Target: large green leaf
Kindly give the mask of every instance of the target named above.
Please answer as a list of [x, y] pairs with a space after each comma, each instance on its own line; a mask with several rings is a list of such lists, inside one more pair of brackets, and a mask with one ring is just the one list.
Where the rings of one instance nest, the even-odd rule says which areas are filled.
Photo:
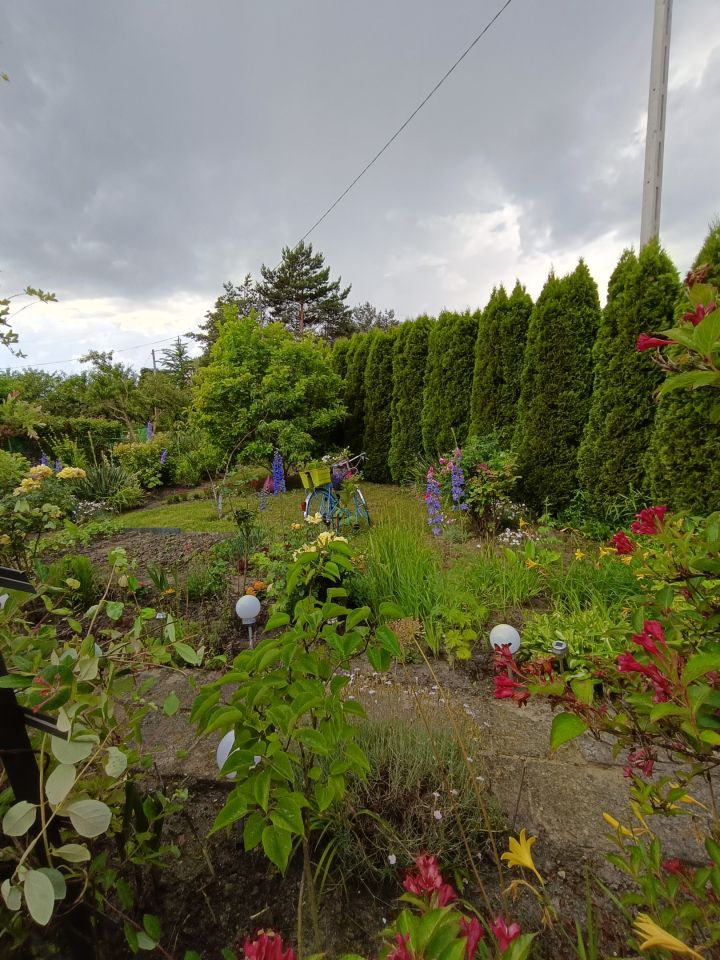
[[86, 838], [94, 838], [105, 832], [109, 827], [112, 817], [111, 809], [103, 802], [91, 799], [73, 801], [64, 809], [70, 819], [75, 830], [82, 836]]
[[37, 806], [26, 801], [19, 801], [8, 810], [3, 818], [2, 825], [2, 832], [8, 836], [20, 836], [26, 833], [35, 822], [37, 814]]
[[550, 746], [553, 751], [561, 745], [579, 736], [588, 729], [586, 722], [581, 718], [575, 714], [569, 713], [561, 713], [553, 716], [550, 739]]
[[264, 851], [269, 860], [284, 873], [286, 869], [292, 846], [292, 838], [289, 832], [273, 825], [265, 828], [262, 834], [262, 843]]
[[24, 898], [31, 917], [40, 925], [46, 925], [52, 917], [55, 901], [55, 897], [53, 885], [49, 877], [43, 872], [39, 870], [29, 870], [25, 876], [23, 887]]
[[45, 793], [50, 803], [55, 807], [61, 804], [71, 791], [77, 777], [75, 765], [62, 763], [58, 765], [49, 776], [45, 784]]

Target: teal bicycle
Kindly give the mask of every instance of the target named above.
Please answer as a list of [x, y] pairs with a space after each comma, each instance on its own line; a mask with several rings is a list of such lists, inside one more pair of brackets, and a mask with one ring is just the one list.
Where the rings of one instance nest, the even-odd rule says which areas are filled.
[[342, 485], [357, 476], [359, 465], [365, 457], [365, 452], [354, 457], [343, 459], [331, 464], [299, 473], [307, 494], [304, 506], [304, 515], [306, 519], [319, 515], [326, 524], [338, 531], [342, 525], [360, 526], [363, 522], [370, 526], [371, 520], [365, 497], [359, 487], [354, 484], [343, 492]]

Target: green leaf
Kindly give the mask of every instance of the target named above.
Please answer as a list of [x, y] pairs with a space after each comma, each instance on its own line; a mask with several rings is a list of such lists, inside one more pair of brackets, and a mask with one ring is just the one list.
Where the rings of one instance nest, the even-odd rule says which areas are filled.
[[385, 601], [380, 603], [378, 612], [381, 619], [385, 621], [389, 621], [400, 620], [406, 617], [406, 612], [397, 604], [389, 601]]
[[124, 603], [120, 601], [108, 601], [106, 607], [106, 613], [111, 620], [116, 621], [121, 618], [125, 607]]
[[377, 627], [375, 634], [377, 639], [381, 644], [384, 650], [386, 650], [394, 657], [398, 659], [402, 658], [402, 651], [398, 640], [394, 632], [386, 625], [382, 625]]
[[78, 834], [86, 838], [93, 838], [99, 836], [107, 830], [112, 818], [111, 810], [105, 803], [92, 799], [74, 801], [69, 804], [65, 810]]
[[173, 650], [176, 651], [183, 661], [190, 665], [199, 666], [202, 660], [202, 656], [188, 644], [183, 642], [178, 641], [173, 644]]
[[509, 948], [503, 953], [503, 960], [525, 960], [529, 956], [533, 941], [536, 935], [534, 932], [529, 934], [522, 934], [510, 944]]
[[587, 723], [575, 714], [569, 713], [561, 713], [553, 716], [550, 739], [550, 746], [551, 750], [555, 750], [561, 745], [577, 737], [587, 730]]
[[52, 772], [49, 776], [45, 784], [45, 793], [49, 801], [53, 807], [59, 806], [65, 799], [72, 789], [77, 778], [77, 772], [75, 766], [71, 764], [59, 764]]
[[171, 692], [165, 699], [163, 706], [163, 712], [168, 716], [173, 716], [179, 708], [180, 704], [180, 700], [174, 692]]
[[149, 914], [145, 914], [143, 917], [143, 927], [148, 936], [155, 940], [156, 942], [160, 940], [162, 933], [161, 923], [157, 916]]
[[52, 917], [55, 901], [53, 885], [47, 875], [39, 870], [29, 870], [25, 876], [23, 887], [24, 898], [31, 917], [40, 925], [46, 925]]
[[290, 622], [290, 616], [286, 613], [276, 613], [269, 617], [265, 625], [264, 630], [267, 632], [282, 627], [287, 626]]
[[667, 394], [667, 393], [681, 389], [698, 389], [704, 387], [720, 386], [720, 374], [707, 371], [687, 371], [682, 373], [671, 375], [662, 383], [657, 392], [659, 397]]
[[107, 775], [114, 778], [118, 777], [126, 770], [128, 761], [125, 753], [115, 746], [108, 747], [108, 757], [104, 768]]
[[55, 900], [62, 900], [66, 895], [67, 890], [65, 878], [59, 870], [52, 868], [42, 867], [38, 870], [45, 874], [51, 882], [53, 889]]
[[716, 309], [711, 313], [706, 315], [700, 323], [695, 327], [694, 336], [696, 349], [704, 355], [708, 355], [715, 346], [720, 335], [720, 310]]
[[136, 934], [138, 948], [147, 951], [154, 950], [157, 945], [157, 942], [143, 931], [137, 931]]
[[70, 843], [52, 849], [53, 855], [71, 863], [76, 863], [89, 861], [91, 856], [89, 850], [84, 845]]
[[297, 799], [291, 796], [286, 796], [279, 799], [275, 808], [270, 810], [270, 819], [275, 826], [285, 829], [292, 834], [303, 835], [305, 831], [302, 816], [301, 806]]
[[2, 832], [8, 836], [20, 836], [26, 833], [34, 823], [37, 815], [37, 806], [26, 801], [19, 801], [8, 810], [3, 818], [2, 825]]
[[0, 886], [0, 892], [8, 909], [14, 912], [20, 910], [22, 902], [22, 896], [20, 888], [16, 886], [12, 886], [9, 879], [5, 879]]
[[330, 751], [326, 738], [318, 731], [312, 728], [298, 728], [295, 732], [295, 739], [299, 742], [306, 746], [313, 752], [319, 755], [324, 756], [328, 755]]
[[56, 737], [51, 737], [51, 749], [53, 754], [60, 763], [67, 764], [72, 764], [77, 763], [89, 757], [93, 749], [93, 741], [80, 739], [76, 740], [66, 740]]
[[720, 653], [701, 653], [690, 657], [682, 673], [682, 682], [686, 685], [692, 682], [702, 676], [710, 672], [720, 670]]
[[268, 826], [263, 830], [262, 837], [262, 843], [265, 854], [268, 858], [283, 874], [286, 870], [292, 846], [292, 838], [290, 833], [283, 829], [273, 826]]
[[244, 846], [245, 851], [253, 850], [261, 841], [263, 831], [266, 825], [266, 819], [260, 812], [256, 811], [249, 816], [245, 822], [243, 834]]

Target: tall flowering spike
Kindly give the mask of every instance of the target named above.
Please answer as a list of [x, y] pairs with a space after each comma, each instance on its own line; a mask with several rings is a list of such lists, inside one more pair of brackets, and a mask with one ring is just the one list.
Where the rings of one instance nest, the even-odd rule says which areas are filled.
[[440, 497], [440, 486], [434, 474], [434, 468], [430, 466], [427, 473], [425, 499], [428, 521], [434, 535], [439, 536], [441, 532], [442, 524], [444, 519]]
[[453, 459], [450, 464], [451, 482], [451, 493], [453, 504], [453, 509], [467, 510], [467, 505], [465, 502], [465, 479], [462, 467], [458, 464], [457, 459]]
[[57, 474], [58, 473], [63, 469], [63, 465], [60, 459], [56, 459], [54, 466], [54, 470]]
[[277, 447], [274, 452], [272, 467], [273, 495], [275, 496], [286, 492], [283, 457]]
[[146, 424], [146, 440], [149, 441], [152, 439], [153, 433], [153, 427], [151, 421], [148, 420]]
[[160, 464], [163, 465], [166, 463], [168, 456], [168, 451], [167, 449], [163, 449], [160, 455]]
[[43, 453], [42, 454], [40, 460], [40, 464], [45, 466], [49, 465], [49, 458], [47, 454]]

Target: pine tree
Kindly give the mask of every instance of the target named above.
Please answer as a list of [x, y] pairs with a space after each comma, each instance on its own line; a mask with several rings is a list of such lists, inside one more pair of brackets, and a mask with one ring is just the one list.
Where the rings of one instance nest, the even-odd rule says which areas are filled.
[[447, 451], [456, 445], [464, 443], [468, 433], [474, 362], [475, 345], [477, 337], [479, 314], [442, 312], [430, 332], [422, 417], [423, 444], [426, 454], [431, 457]]
[[503, 378], [501, 346], [501, 324], [508, 309], [508, 296], [502, 284], [499, 289], [494, 289], [487, 305], [480, 317], [476, 345], [470, 415], [470, 434], [480, 436], [493, 433], [497, 429], [500, 411], [500, 396]]
[[351, 332], [348, 308], [345, 303], [352, 287], [341, 288], [341, 278], [331, 282], [329, 267], [324, 266], [324, 256], [320, 253], [313, 253], [312, 243], [300, 242], [296, 247], [283, 247], [281, 264], [275, 270], [263, 265], [261, 271], [263, 280], [258, 284], [258, 292], [269, 310], [273, 320], [281, 322], [298, 335], [302, 335], [307, 327], [316, 327], [330, 340]]
[[[216, 299], [213, 309], [207, 312], [197, 331], [190, 332], [185, 335], [201, 344], [203, 351], [198, 361], [201, 367], [209, 362], [210, 349], [216, 341], [222, 326], [228, 316], [241, 318], [247, 316], [253, 311], [259, 321], [263, 322], [263, 304], [252, 280], [251, 274], [247, 273], [241, 285], [236, 285], [229, 281], [223, 283], [223, 293]], [[231, 308], [229, 313], [227, 307]]]
[[194, 360], [190, 357], [187, 345], [178, 337], [171, 348], [163, 349], [161, 353], [161, 369], [169, 373], [178, 385], [183, 386], [189, 383], [194, 365]]
[[595, 348], [595, 376], [590, 415], [579, 454], [579, 480], [591, 506], [598, 511], [604, 504], [643, 487], [645, 480], [645, 455], [651, 439], [656, 407], [653, 395], [663, 378], [658, 368], [634, 348], [638, 334], [647, 329], [655, 330], [670, 327], [680, 288], [677, 270], [656, 241], [645, 246], [638, 259], [632, 251], [625, 251], [610, 281], [608, 299]]
[[523, 286], [517, 281], [508, 301], [508, 309], [503, 314], [500, 325], [500, 349], [502, 357], [502, 382], [498, 407], [498, 432], [510, 442], [516, 422], [529, 321], [533, 307], [532, 299]]
[[393, 350], [396, 338], [396, 331], [391, 330], [384, 332], [378, 331], [371, 344], [365, 369], [364, 430], [363, 448], [367, 455], [363, 468], [364, 475], [372, 482], [387, 483], [391, 478], [388, 460], [390, 449], [392, 426], [393, 364]]
[[389, 455], [390, 475], [395, 482], [403, 482], [417, 459], [423, 455], [422, 423], [423, 396], [428, 350], [428, 339], [433, 322], [428, 316], [420, 316], [414, 321], [409, 321], [399, 326], [393, 353], [393, 382], [391, 443]]
[[601, 317], [597, 287], [582, 259], [573, 273], [561, 279], [551, 274], [535, 306], [530, 320], [517, 422], [513, 443], [518, 460], [521, 489], [527, 504], [537, 509], [547, 503], [553, 510], [570, 502], [577, 486], [577, 455], [589, 409], [592, 386], [592, 347]]
[[347, 412], [344, 429], [344, 443], [353, 453], [361, 452], [365, 430], [365, 372], [370, 348], [374, 339], [378, 334], [374, 332], [355, 335], [351, 338], [347, 356], [347, 370], [345, 381], [344, 401]]
[[[718, 391], [710, 389], [672, 392], [663, 397], [658, 406], [652, 438], [648, 451], [646, 465], [653, 500], [657, 503], [666, 503], [673, 509], [696, 514], [706, 514], [720, 509], [720, 426], [711, 422], [710, 415]], [[693, 264], [693, 271], [706, 264], [710, 267], [707, 281], [720, 288], [720, 221], [712, 224], [708, 235]], [[675, 313], [682, 313], [688, 302], [681, 297]]]

